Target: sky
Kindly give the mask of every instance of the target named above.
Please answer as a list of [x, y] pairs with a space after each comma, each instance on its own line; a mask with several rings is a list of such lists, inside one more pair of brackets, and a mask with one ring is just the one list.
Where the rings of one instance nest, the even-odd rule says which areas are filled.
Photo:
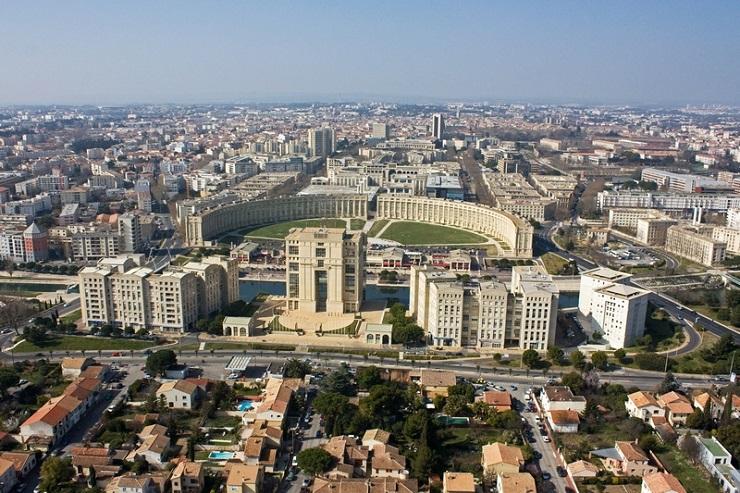
[[0, 104], [87, 104], [339, 101], [358, 100], [408, 102], [504, 101], [543, 103], [670, 104], [740, 104], [740, 1], [624, 0], [415, 1], [229, 0], [36, 0], [3, 7], [0, 25]]

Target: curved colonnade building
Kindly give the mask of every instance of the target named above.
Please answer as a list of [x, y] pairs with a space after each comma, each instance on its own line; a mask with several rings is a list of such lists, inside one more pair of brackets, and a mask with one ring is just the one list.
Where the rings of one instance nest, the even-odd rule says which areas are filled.
[[[251, 201], [240, 201], [218, 205], [188, 216], [186, 227], [187, 242], [191, 246], [202, 246], [208, 241], [234, 230], [294, 220], [317, 218], [367, 218], [369, 209], [372, 204], [364, 194], [348, 194], [344, 195], [311, 195]], [[411, 196], [381, 195], [376, 198], [377, 213], [374, 218], [415, 221], [461, 228], [484, 234], [496, 240], [500, 256], [511, 258], [531, 258], [533, 229], [527, 221], [511, 213], [483, 205], [459, 201]]]

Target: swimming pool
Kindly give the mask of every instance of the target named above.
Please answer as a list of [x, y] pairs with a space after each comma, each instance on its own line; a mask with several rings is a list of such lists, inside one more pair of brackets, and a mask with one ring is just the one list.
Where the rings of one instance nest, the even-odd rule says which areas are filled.
[[255, 406], [252, 400], [247, 399], [242, 401], [237, 405], [237, 410], [243, 412], [251, 409]]
[[225, 451], [213, 451], [209, 453], [209, 459], [216, 460], [229, 460], [233, 458], [235, 454], [233, 452]]

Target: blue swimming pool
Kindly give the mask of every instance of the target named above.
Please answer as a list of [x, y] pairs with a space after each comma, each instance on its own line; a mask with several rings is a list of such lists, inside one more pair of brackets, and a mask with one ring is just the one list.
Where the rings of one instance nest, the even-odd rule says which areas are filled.
[[209, 453], [209, 459], [216, 460], [229, 460], [233, 458], [235, 454], [233, 452], [225, 451], [213, 451]]
[[237, 405], [237, 410], [243, 412], [251, 409], [255, 406], [252, 400], [247, 399], [242, 401]]

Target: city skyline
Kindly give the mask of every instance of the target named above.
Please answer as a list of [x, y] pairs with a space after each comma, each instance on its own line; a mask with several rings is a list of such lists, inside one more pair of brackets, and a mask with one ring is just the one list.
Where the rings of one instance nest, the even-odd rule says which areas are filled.
[[740, 35], [732, 24], [740, 12], [740, 4], [714, 1], [710, 7], [675, 1], [669, 7], [657, 2], [620, 2], [615, 5], [531, 2], [524, 5], [481, 2], [424, 4], [420, 2], [356, 4], [308, 4], [223, 2], [217, 6], [192, 2], [145, 4], [135, 1], [104, 6], [85, 1], [58, 3], [45, 1], [6, 13], [4, 36], [7, 72], [0, 84], [0, 105], [261, 102], [298, 102], [377, 101], [423, 103], [499, 101], [545, 103], [667, 105], [698, 104], [737, 104], [740, 67], [731, 60], [740, 45]]

